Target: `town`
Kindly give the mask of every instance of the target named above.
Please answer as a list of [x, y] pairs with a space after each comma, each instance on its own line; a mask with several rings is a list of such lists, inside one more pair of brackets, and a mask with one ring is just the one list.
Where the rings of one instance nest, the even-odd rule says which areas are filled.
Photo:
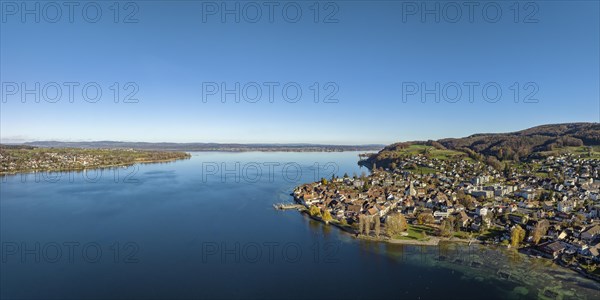
[[28, 146], [16, 145], [0, 145], [0, 175], [27, 172], [81, 170], [117, 166], [127, 166], [139, 163], [165, 162], [180, 159], [186, 159], [190, 157], [190, 153], [180, 152], [154, 151], [127, 149], [92, 149], [70, 148], [40, 148]]
[[399, 243], [431, 245], [441, 240], [474, 242], [504, 246], [528, 255], [553, 259], [556, 263], [598, 280], [600, 229], [599, 217], [600, 213], [600, 161], [599, 157], [566, 152], [555, 156], [504, 165], [501, 169], [485, 162], [475, 160], [458, 151], [441, 150], [425, 145], [410, 145], [405, 154], [384, 167], [371, 166], [371, 174], [337, 176], [297, 187], [293, 192], [294, 198], [315, 219], [337, 226], [362, 238]]

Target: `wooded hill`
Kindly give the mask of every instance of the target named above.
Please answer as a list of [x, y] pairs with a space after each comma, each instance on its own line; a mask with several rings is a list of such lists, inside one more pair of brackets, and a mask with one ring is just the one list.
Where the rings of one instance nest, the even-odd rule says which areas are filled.
[[435, 141], [417, 141], [397, 143], [387, 146], [378, 153], [371, 156], [361, 164], [370, 166], [374, 163], [379, 167], [386, 167], [398, 157], [403, 156], [408, 149], [415, 149], [414, 145], [420, 145], [429, 146], [438, 151], [453, 151], [455, 158], [461, 157], [457, 152], [463, 153], [470, 158], [491, 163], [508, 160], [515, 161], [522, 161], [554, 154], [566, 149], [570, 151], [587, 152], [582, 148], [590, 146], [590, 153], [594, 146], [600, 146], [600, 123], [568, 123], [564, 124], [555, 124], [543, 125], [511, 133], [488, 133], [476, 134], [462, 138], [448, 138]]

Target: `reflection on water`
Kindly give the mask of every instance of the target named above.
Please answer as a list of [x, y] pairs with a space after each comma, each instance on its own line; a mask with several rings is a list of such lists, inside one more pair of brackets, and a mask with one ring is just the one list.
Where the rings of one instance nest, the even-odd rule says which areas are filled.
[[549, 260], [526, 256], [515, 251], [494, 246], [474, 244], [470, 245], [459, 243], [441, 242], [439, 246], [423, 246], [386, 244], [382, 247], [378, 247], [372, 243], [360, 242], [368, 245], [362, 247], [390, 257], [400, 264], [415, 264], [432, 268], [444, 268], [458, 272], [463, 280], [491, 283], [498, 288], [499, 292], [505, 293], [507, 297], [512, 299], [533, 298], [564, 299], [597, 299], [600, 295], [600, 284], [596, 282], [585, 278], [572, 271], [556, 265]]

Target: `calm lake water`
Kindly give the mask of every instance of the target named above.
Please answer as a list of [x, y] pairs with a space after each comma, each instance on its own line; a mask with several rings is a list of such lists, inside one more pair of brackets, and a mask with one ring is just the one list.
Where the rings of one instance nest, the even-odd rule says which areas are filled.
[[543, 260], [512, 254], [505, 250], [486, 247], [446, 244], [436, 247], [401, 246], [358, 241], [334, 228], [317, 223], [294, 211], [275, 211], [271, 204], [291, 201], [290, 191], [297, 185], [324, 177], [365, 172], [357, 165], [358, 153], [237, 153], [195, 152], [189, 160], [98, 171], [2, 176], [0, 186], [0, 234], [2, 257], [0, 272], [0, 298], [226, 298], [342, 298], [346, 299], [381, 298], [474, 298], [521, 299], [542, 297], [572, 299], [599, 299], [599, 285]]

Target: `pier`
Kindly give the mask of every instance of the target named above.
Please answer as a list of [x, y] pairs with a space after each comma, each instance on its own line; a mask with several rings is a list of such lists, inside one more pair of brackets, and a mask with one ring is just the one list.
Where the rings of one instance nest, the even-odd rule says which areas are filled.
[[291, 210], [289, 209], [302, 210], [306, 208], [303, 205], [290, 203], [276, 203], [278, 204], [273, 204], [273, 207], [278, 210]]

